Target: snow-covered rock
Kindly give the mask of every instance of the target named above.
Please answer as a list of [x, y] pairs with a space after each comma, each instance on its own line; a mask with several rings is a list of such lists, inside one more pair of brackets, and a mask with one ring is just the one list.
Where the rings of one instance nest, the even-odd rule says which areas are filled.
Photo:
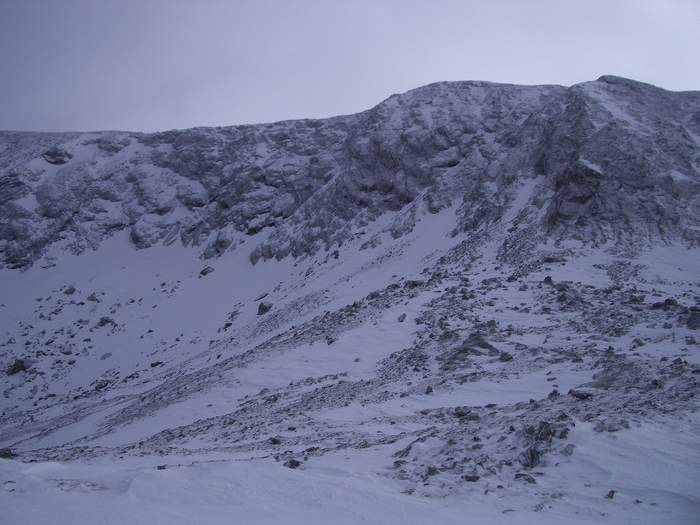
[[[682, 239], [695, 244], [700, 229], [697, 198], [700, 97], [696, 92], [674, 93], [629, 80], [608, 76], [568, 88], [557, 86], [517, 86], [479, 82], [438, 83], [391, 97], [365, 113], [322, 120], [289, 121], [263, 125], [197, 129], [147, 134], [113, 132], [80, 134], [35, 134], [6, 132], [0, 135], [0, 187], [5, 205], [0, 212], [2, 261], [10, 266], [30, 266], [53, 242], [66, 238], [75, 253], [94, 246], [121, 229], [130, 228], [137, 248], [178, 239], [184, 244], [203, 245], [229, 226], [243, 236], [266, 230], [269, 235], [252, 250], [251, 259], [299, 257], [334, 248], [349, 240], [357, 228], [422, 200], [431, 213], [453, 204], [460, 205], [461, 231], [475, 231], [498, 219], [512, 198], [514, 184], [537, 176], [540, 213], [524, 215], [522, 227], [531, 225], [551, 238], [577, 238], [593, 243]], [[39, 205], [29, 209], [21, 204], [27, 194], [35, 194]], [[400, 236], [411, 227], [393, 230]]]
[[233, 512], [245, 523], [394, 521], [407, 508], [400, 522], [501, 523], [510, 516], [519, 523], [690, 523], [700, 511], [696, 437], [700, 426], [700, 347], [697, 340], [700, 293], [700, 92], [677, 93], [611, 76], [573, 86], [518, 86], [477, 82], [437, 83], [392, 97], [364, 113], [327, 119], [153, 133], [0, 133], [0, 387], [0, 444], [13, 458], [0, 461], [0, 502], [11, 520], [51, 523], [74, 521], [73, 505], [95, 517], [104, 504], [116, 522], [157, 522], [166, 507], [169, 521], [229, 523]]

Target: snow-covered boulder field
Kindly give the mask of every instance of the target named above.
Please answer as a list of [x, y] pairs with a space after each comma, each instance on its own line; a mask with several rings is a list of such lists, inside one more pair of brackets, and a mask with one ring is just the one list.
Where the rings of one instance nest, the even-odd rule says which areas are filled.
[[438, 83], [392, 97], [363, 113], [326, 119], [154, 133], [0, 133], [0, 523], [306, 523], [639, 523], [694, 524], [700, 509], [700, 92], [674, 92], [608, 75], [576, 86], [520, 86], [473, 82]]

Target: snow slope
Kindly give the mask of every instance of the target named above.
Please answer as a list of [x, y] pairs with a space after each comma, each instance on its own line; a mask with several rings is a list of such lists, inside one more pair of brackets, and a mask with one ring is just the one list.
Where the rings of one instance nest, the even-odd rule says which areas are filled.
[[474, 82], [437, 84], [392, 97], [367, 113], [325, 120], [160, 133], [0, 134], [0, 342], [1, 386], [0, 447], [9, 447], [0, 463], [1, 523], [328, 523], [463, 523], [694, 523], [700, 512], [699, 382], [700, 376], [700, 255], [694, 230], [700, 231], [698, 93], [671, 93], [615, 76], [571, 87], [523, 87]]

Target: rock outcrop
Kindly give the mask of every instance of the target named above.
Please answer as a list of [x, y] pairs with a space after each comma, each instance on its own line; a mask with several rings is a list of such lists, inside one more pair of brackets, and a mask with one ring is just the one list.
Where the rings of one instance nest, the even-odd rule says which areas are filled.
[[505, 251], [527, 233], [558, 239], [575, 239], [596, 244], [676, 238], [695, 245], [700, 240], [699, 161], [700, 129], [700, 92], [672, 92], [618, 77], [606, 77], [573, 86], [520, 86], [479, 82], [449, 82], [433, 84], [390, 98], [364, 113], [321, 120], [298, 120], [259, 125], [193, 129], [149, 134], [120, 132], [53, 134], [2, 132], [0, 138], [0, 262], [10, 267], [26, 267], [36, 261], [50, 245], [58, 244], [76, 253], [94, 247], [119, 230], [127, 230], [136, 249], [175, 242], [201, 247], [204, 258], [215, 257], [237, 246], [242, 239], [266, 230], [265, 240], [254, 243], [250, 260], [304, 256], [344, 244], [358, 228], [388, 213], [402, 211], [386, 226], [395, 238], [413, 230], [417, 213], [431, 213], [451, 205], [459, 206], [460, 231], [477, 232], [500, 219], [524, 180], [533, 183], [532, 193], [523, 197], [519, 227]]

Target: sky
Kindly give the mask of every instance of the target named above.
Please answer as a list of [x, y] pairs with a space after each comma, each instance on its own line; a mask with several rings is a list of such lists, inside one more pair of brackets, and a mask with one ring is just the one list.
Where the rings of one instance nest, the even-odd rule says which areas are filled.
[[674, 90], [700, 90], [700, 0], [458, 0], [49, 0], [0, 0], [0, 130], [66, 131], [111, 130], [151, 131], [198, 126], [217, 126], [347, 114], [368, 109], [394, 93], [442, 80], [484, 80], [523, 84], [574, 84], [608, 74], [624, 76]]

